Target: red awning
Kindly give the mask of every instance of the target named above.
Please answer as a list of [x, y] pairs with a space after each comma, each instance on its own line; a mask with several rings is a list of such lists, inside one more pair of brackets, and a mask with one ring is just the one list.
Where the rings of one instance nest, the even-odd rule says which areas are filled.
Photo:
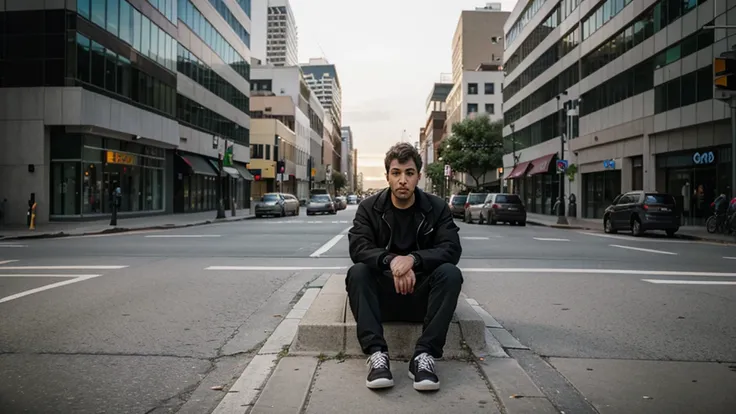
[[507, 178], [508, 179], [513, 179], [522, 177], [526, 175], [527, 170], [530, 165], [531, 162], [524, 162], [519, 164], [512, 170], [512, 171]]
[[530, 176], [543, 173], [547, 173], [549, 170], [551, 161], [556, 155], [556, 153], [552, 153], [536, 159], [531, 161], [533, 167], [529, 170], [528, 175]]

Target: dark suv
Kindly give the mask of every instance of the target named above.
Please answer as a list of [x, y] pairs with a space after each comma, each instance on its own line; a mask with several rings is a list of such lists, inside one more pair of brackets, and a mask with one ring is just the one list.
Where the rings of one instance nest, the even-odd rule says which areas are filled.
[[646, 230], [664, 230], [670, 238], [679, 230], [680, 220], [680, 213], [677, 208], [673, 195], [639, 191], [634, 191], [617, 196], [609, 207], [605, 209], [603, 220], [605, 233], [614, 233], [619, 230], [630, 230], [634, 236], [641, 236]]

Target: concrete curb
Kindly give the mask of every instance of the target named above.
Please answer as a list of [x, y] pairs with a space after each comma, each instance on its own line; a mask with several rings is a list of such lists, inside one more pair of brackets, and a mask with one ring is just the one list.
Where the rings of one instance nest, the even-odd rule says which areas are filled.
[[107, 229], [84, 232], [64, 232], [64, 231], [53, 233], [50, 232], [17, 236], [10, 236], [0, 237], [0, 241], [19, 240], [44, 239], [80, 236], [111, 234], [124, 233], [136, 231], [159, 230], [193, 227], [201, 226], [216, 223], [234, 222], [255, 219], [254, 215], [232, 218], [207, 220], [182, 224], [170, 224], [126, 227], [112, 227]]

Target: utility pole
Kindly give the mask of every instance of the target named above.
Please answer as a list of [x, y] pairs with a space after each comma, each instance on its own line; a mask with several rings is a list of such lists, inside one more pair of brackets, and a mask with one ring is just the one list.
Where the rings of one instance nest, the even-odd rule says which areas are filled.
[[[565, 173], [561, 171], [559, 173], [559, 190], [558, 219], [557, 224], [562, 225], [569, 225], [565, 215], [565, 198], [564, 193], [565, 189], [564, 184]], [[560, 110], [560, 105], [562, 96], [567, 96], [567, 91], [564, 91], [557, 96], [557, 109], [559, 117], [559, 130], [561, 147], [560, 148], [560, 160], [564, 160], [564, 149], [565, 137], [563, 121], [563, 111]]]
[[736, 197], [736, 51], [722, 52], [719, 57], [714, 58], [714, 98], [718, 99], [729, 104], [731, 111], [731, 177], [730, 184], [731, 192], [730, 197]]

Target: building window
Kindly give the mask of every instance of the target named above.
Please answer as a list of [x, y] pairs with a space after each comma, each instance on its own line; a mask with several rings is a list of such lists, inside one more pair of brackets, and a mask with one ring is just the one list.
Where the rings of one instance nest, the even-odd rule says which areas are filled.
[[484, 87], [485, 91], [484, 91], [486, 95], [490, 95], [495, 94], [495, 84], [493, 83], [485, 83]]
[[474, 103], [471, 103], [467, 104], [467, 112], [468, 114], [477, 113], [478, 111], [478, 104]]
[[493, 104], [485, 104], [485, 112], [488, 114], [495, 114], [495, 105]]
[[468, 83], [468, 88], [467, 93], [470, 95], [477, 95], [478, 93], [478, 84], [476, 83]]
[[250, 158], [253, 159], [268, 159], [266, 158], [265, 158], [264, 149], [264, 145], [262, 144], [254, 144], [250, 146], [251, 150], [251, 153]]

